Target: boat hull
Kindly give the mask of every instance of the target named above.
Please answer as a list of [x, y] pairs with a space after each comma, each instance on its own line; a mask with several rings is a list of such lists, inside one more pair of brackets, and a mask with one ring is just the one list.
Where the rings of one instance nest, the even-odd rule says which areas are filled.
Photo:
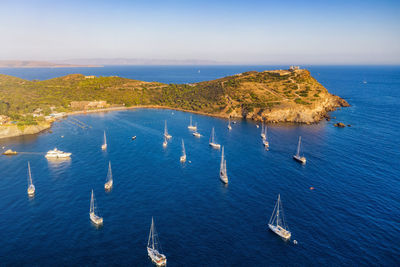
[[152, 261], [153, 262], [158, 266], [166, 266], [167, 262], [166, 256], [160, 253], [156, 250], [149, 247], [147, 247], [147, 249], [148, 255]]
[[32, 184], [31, 186], [29, 186], [27, 190], [28, 196], [34, 196], [35, 192], [35, 188]]
[[113, 185], [113, 183], [114, 182], [110, 181], [106, 183], [105, 182], [104, 188], [105, 186], [105, 190], [107, 190], [107, 191], [112, 189]]
[[44, 157], [49, 158], [69, 158], [71, 155], [71, 153], [62, 153], [64, 154], [52, 155], [47, 155]]
[[181, 156], [180, 158], [180, 162], [182, 162], [182, 163], [186, 162], [186, 156]]
[[164, 134], [164, 137], [167, 139], [171, 139], [172, 137], [172, 136], [168, 134]]
[[290, 239], [291, 237], [291, 233], [288, 231], [284, 229], [279, 226], [271, 225], [273, 224], [268, 224], [269, 229], [276, 234], [285, 240], [285, 241]]
[[198, 138], [202, 136], [198, 133], [196, 132], [192, 134], [194, 135], [192, 136], [198, 137]]
[[228, 179], [227, 175], [226, 175], [222, 173], [220, 173], [220, 179], [224, 184], [228, 184]]
[[108, 149], [107, 148], [107, 145], [102, 145], [101, 149], [104, 150]]
[[302, 157], [295, 155], [294, 154], [293, 159], [303, 164], [307, 163], [306, 162], [306, 158], [304, 157]]
[[90, 220], [96, 225], [102, 225], [103, 223], [103, 218], [98, 216], [93, 213], [90, 213]]
[[188, 129], [194, 131], [198, 130], [197, 129], [197, 127], [195, 126], [188, 126]]
[[220, 149], [221, 145], [220, 144], [210, 143], [209, 144], [210, 146], [215, 149]]

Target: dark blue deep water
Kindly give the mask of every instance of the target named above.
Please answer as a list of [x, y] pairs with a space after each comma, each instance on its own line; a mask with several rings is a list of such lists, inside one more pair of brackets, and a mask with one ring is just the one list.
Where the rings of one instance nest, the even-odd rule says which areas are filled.
[[[55, 123], [51, 131], [39, 135], [0, 140], [0, 146], [26, 152], [13, 157], [0, 156], [0, 265], [16, 266], [23, 265], [47, 266], [100, 265], [153, 266], [147, 256], [146, 246], [151, 217], [154, 216], [160, 240], [170, 266], [278, 266], [375, 265], [394, 266], [399, 264], [400, 248], [400, 67], [345, 67], [309, 66], [312, 75], [333, 93], [344, 97], [352, 106], [331, 113], [336, 119], [314, 125], [269, 125], [270, 151], [265, 151], [261, 142], [259, 129], [251, 121], [238, 121], [229, 132], [226, 120], [197, 115], [192, 116], [204, 137], [195, 139], [188, 130], [189, 113], [166, 110], [134, 110], [73, 116]], [[0, 69], [0, 72], [28, 79], [45, 79], [71, 73], [120, 76], [142, 80], [168, 82], [196, 82], [250, 70], [274, 69], [272, 66], [199, 66], [193, 67], [112, 67], [85, 69]], [[280, 192], [288, 225], [297, 244], [285, 242], [268, 230], [266, 226]], [[216, 131], [217, 139], [225, 148], [230, 184], [224, 188], [218, 177], [220, 153], [207, 145], [212, 126]], [[91, 188], [95, 192], [100, 212], [104, 219], [104, 227], [96, 229], [89, 221], [89, 205]], [[44, 152], [55, 147], [73, 153], [70, 161], [52, 162], [45, 159]], [[303, 166], [292, 160], [299, 134], [303, 137], [304, 154], [307, 158], [307, 164]], [[30, 160], [36, 193], [33, 199], [27, 197], [27, 164]], [[110, 193], [103, 192], [109, 159], [113, 165], [114, 187]], [[173, 137], [167, 148], [162, 148], [162, 136], [164, 120], [168, 120], [169, 130]], [[179, 161], [182, 137], [185, 141], [188, 161], [183, 166]], [[105, 153], [100, 150], [104, 129], [107, 133], [109, 148]], [[81, 129], [72, 123], [73, 117], [93, 127], [88, 129]], [[332, 127], [338, 121], [353, 125], [342, 129]], [[136, 141], [131, 141], [132, 134], [137, 136]]]

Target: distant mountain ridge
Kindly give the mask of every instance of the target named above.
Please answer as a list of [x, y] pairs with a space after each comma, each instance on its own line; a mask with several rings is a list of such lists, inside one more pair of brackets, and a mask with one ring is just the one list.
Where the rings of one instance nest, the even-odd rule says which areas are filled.
[[44, 61], [24, 60], [0, 60], [0, 68], [58, 68], [79, 67], [102, 67], [101, 65], [93, 64], [84, 64], [86, 65], [80, 64], [74, 64], [56, 63]]
[[64, 64], [97, 65], [216, 65], [231, 64], [231, 62], [222, 62], [211, 60], [187, 59], [183, 60], [169, 59], [159, 59], [137, 58], [89, 58], [85, 59], [73, 59], [54, 61], [56, 62]]

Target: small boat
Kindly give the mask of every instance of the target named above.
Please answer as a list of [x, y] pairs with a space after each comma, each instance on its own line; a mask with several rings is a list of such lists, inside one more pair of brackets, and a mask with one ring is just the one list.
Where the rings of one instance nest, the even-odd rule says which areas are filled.
[[197, 125], [192, 125], [192, 116], [190, 116], [190, 123], [188, 127], [189, 131], [190, 130], [196, 131], [197, 129]]
[[304, 156], [300, 156], [301, 139], [301, 136], [299, 136], [299, 139], [297, 149], [296, 155], [293, 155], [293, 158], [297, 161], [303, 164], [307, 163], [306, 162], [306, 158]]
[[226, 161], [224, 157], [224, 147], [222, 147], [221, 161], [220, 166], [220, 179], [223, 183], [228, 184], [228, 178], [227, 174]]
[[136, 136], [132, 136], [132, 140], [135, 140], [136, 138]]
[[259, 128], [259, 125], [257, 123], [256, 128]]
[[18, 152], [11, 150], [13, 149], [9, 149], [7, 150], [1, 154], [5, 155], [17, 155], [18, 153]]
[[27, 192], [29, 197], [30, 197], [34, 196], [35, 192], [35, 186], [34, 186], [32, 181], [30, 165], [29, 160], [28, 162], [28, 185]]
[[101, 147], [102, 150], [106, 150], [107, 148], [106, 134], [104, 130], [104, 142], [102, 146]]
[[107, 181], [104, 186], [106, 191], [112, 190], [111, 189], [113, 186], [113, 179], [112, 174], [111, 163], [109, 160], [109, 165], [108, 172], [106, 180]]
[[182, 141], [182, 156], [180, 158], [180, 162], [182, 163], [186, 162], [186, 155], [184, 143], [183, 138]]
[[290, 233], [288, 226], [286, 224], [284, 216], [283, 209], [280, 198], [280, 194], [279, 193], [278, 198], [278, 199], [275, 205], [275, 207], [268, 224], [269, 229], [279, 236], [283, 238], [285, 241], [290, 239], [291, 235], [291, 231]]
[[212, 148], [219, 149], [220, 149], [221, 145], [216, 143], [215, 142], [215, 131], [213, 126], [210, 138], [209, 144]]
[[264, 130], [265, 132], [264, 127], [264, 122], [262, 122], [261, 133], [260, 135], [262, 139], [265, 139], [266, 135], [265, 137], [265, 133]]
[[48, 151], [46, 155], [44, 156], [47, 158], [66, 158], [70, 157], [72, 153], [69, 153], [61, 151], [56, 148], [55, 148], [52, 150]]
[[201, 134], [196, 131], [196, 132], [191, 133], [193, 134], [193, 136], [200, 138], [201, 136]]
[[173, 137], [169, 134], [168, 133], [167, 126], [167, 122], [165, 119], [165, 123], [164, 136], [167, 140], [172, 138]]
[[230, 118], [229, 117], [229, 122], [227, 128], [230, 130], [232, 130]]
[[97, 215], [96, 212], [97, 207], [93, 191], [93, 188], [92, 190], [91, 196], [90, 209], [90, 213], [89, 211], [90, 216], [90, 220], [96, 225], [102, 225], [103, 223], [103, 218]]
[[166, 148], [168, 143], [167, 140], [167, 139], [164, 135], [163, 148]]
[[264, 129], [264, 133], [263, 144], [266, 149], [270, 148], [269, 147], [268, 137], [267, 132], [267, 125], [265, 125]]
[[155, 227], [153, 218], [152, 216], [152, 221], [148, 240], [147, 249], [148, 255], [153, 262], [158, 266], [165, 266], [167, 262], [167, 259], [165, 255], [160, 252], [161, 251], [161, 247]]

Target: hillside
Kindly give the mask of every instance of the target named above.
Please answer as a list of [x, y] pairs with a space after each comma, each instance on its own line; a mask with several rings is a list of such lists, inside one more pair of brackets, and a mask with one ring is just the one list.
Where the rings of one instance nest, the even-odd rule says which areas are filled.
[[189, 84], [166, 84], [155, 82], [146, 82], [118, 77], [94, 77], [75, 74], [43, 81], [29, 81], [6, 75], [0, 75], [0, 114], [8, 116], [15, 120], [25, 120], [36, 121], [29, 116], [38, 108], [43, 109], [45, 114], [50, 114], [50, 107], [54, 106], [55, 110], [68, 112], [74, 110], [70, 105], [72, 101], [84, 101], [103, 100], [112, 106], [123, 106], [127, 107], [149, 105], [188, 110], [224, 117], [234, 117], [275, 122], [289, 122], [312, 123], [320, 121], [330, 111], [338, 107], [348, 105], [346, 101], [337, 96], [332, 95], [305, 70], [278, 70], [260, 72], [252, 71], [215, 80]]
[[55, 63], [43, 61], [36, 61], [24, 60], [26, 61], [20, 60], [0, 60], [0, 68], [56, 68], [77, 67], [101, 67], [101, 65], [97, 65], [77, 64], [65, 64]]

